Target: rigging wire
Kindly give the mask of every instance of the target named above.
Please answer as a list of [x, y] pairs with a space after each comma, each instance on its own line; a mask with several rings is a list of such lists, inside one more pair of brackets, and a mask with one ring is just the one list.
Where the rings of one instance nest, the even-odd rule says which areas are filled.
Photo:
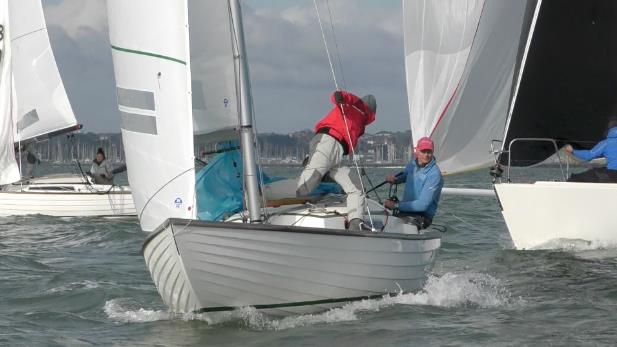
[[334, 21], [331, 9], [329, 4], [329, 0], [326, 0], [326, 4], [327, 6], [330, 19], [331, 30], [334, 43], [335, 47], [335, 51], [337, 54], [338, 66], [339, 66], [343, 89], [347, 89], [347, 85], [343, 68], [342, 60], [339, 47], [338, 45], [338, 41], [336, 37], [336, 34]]
[[317, 3], [317, 0], [313, 0], [314, 5], [317, 16], [318, 21], [320, 28], [325, 49], [332, 75], [336, 90], [340, 90], [336, 77], [335, 69], [333, 64], [332, 61], [328, 46], [326, 37], [325, 36], [325, 31], [322, 23], [320, 14]]
[[[255, 110], [252, 95], [250, 101], [251, 117], [253, 145], [255, 149], [255, 154], [259, 187], [261, 193], [262, 209], [264, 220], [267, 221], [269, 217], [267, 207], [267, 202], [264, 189], [265, 185], [262, 172], [262, 167], [258, 159], [262, 156], [258, 144], [258, 140], [257, 133], [258, 135], [257, 125], [255, 117]], [[233, 57], [237, 60], [236, 71], [237, 71], [235, 83], [238, 89], [236, 97], [239, 109], [242, 108], [240, 95], [242, 86], [240, 82], [240, 73], [242, 66], [241, 56], [240, 56], [238, 39], [231, 10], [231, 4], [228, 3], [228, 14], [231, 22], [232, 40], [233, 40], [232, 44], [238, 56]], [[248, 203], [246, 194], [243, 195], [244, 210], [248, 210]], [[243, 192], [246, 192], [246, 183], [243, 176], [242, 178]], [[246, 59], [246, 50], [245, 55], [244, 59]], [[248, 70], [244, 72], [248, 74]]]
[[[318, 20], [326, 53], [327, 55], [331, 70], [332, 75], [336, 90], [340, 92], [340, 89], [336, 77], [336, 73], [332, 61], [326, 38], [324, 29], [322, 23], [317, 3], [317, 0], [313, 0], [314, 5]], [[358, 162], [353, 144], [352, 143], [351, 150], [352, 160], [358, 176], [361, 188], [363, 198], [365, 198], [366, 192], [363, 182], [359, 167]], [[343, 105], [337, 105], [340, 107], [348, 138], [351, 140], [351, 136], [348, 124], [347, 119]], [[365, 207], [368, 215], [372, 231], [376, 231], [370, 209], [365, 202]], [[338, 46], [336, 48], [338, 51]]]

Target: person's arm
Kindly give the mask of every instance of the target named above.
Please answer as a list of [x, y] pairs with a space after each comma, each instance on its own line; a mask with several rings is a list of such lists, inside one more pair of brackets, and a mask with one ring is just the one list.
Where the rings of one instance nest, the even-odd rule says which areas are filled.
[[400, 183], [405, 181], [406, 179], [408, 170], [410, 169], [408, 164], [404, 169], [404, 170], [396, 174], [390, 174], [386, 176], [385, 181], [386, 181], [391, 184], [400, 184]]
[[341, 94], [343, 100], [342, 104], [352, 104], [356, 103], [359, 99], [358, 97], [351, 93], [344, 91], [336, 91], [332, 93], [331, 97], [331, 101], [334, 105], [338, 105], [336, 94], [339, 93]]
[[401, 201], [398, 207], [400, 211], [409, 212], [425, 212], [433, 201], [437, 199], [440, 194], [443, 186], [443, 179], [439, 173], [434, 173], [436, 174], [429, 175], [422, 190], [418, 199], [410, 201]]
[[[409, 172], [411, 172], [412, 168], [412, 164], [411, 162], [407, 164], [403, 171], [395, 176], [396, 180], [395, 184], [399, 184], [405, 182], [406, 182], [407, 177]], [[414, 160], [416, 159], [411, 159]]]
[[90, 173], [93, 177], [94, 176], [96, 172], [96, 167], [94, 162], [91, 166], [90, 171]]
[[110, 179], [113, 178], [113, 171], [110, 163], [106, 161], [105, 166], [105, 174], [106, 178]]
[[603, 140], [597, 144], [590, 150], [573, 150], [572, 153], [576, 157], [587, 161], [602, 157], [603, 155], [604, 149], [606, 145], [606, 140]]

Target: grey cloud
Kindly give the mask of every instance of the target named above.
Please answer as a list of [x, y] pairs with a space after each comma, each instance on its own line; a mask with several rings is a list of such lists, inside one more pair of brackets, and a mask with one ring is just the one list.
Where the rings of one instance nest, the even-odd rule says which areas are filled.
[[83, 124], [85, 131], [104, 132], [119, 132], [119, 116], [117, 110], [115, 94], [115, 83], [107, 33], [102, 33], [87, 27], [80, 27], [75, 38], [69, 36], [65, 30], [56, 26], [50, 26], [48, 30], [59, 70], [72, 106], [78, 121]]
[[[320, 30], [311, 7], [288, 9], [255, 9], [244, 5], [244, 21], [258, 128], [263, 132], [288, 132], [312, 127], [331, 107], [329, 96], [334, 87], [327, 58], [324, 51]], [[339, 6], [347, 6], [350, 10], [344, 12], [338, 7], [333, 9], [336, 21], [336, 34], [343, 61], [343, 70], [348, 89], [360, 95], [370, 93], [376, 95], [378, 102], [378, 119], [367, 131], [408, 129], [409, 125], [405, 87], [402, 30], [391, 29], [401, 26], [400, 11], [396, 12], [373, 8], [367, 9], [360, 8], [350, 1], [343, 1]], [[113, 71], [106, 28], [100, 25], [101, 17], [94, 29], [74, 22], [69, 27], [50, 25], [50, 36], [61, 74], [71, 102], [78, 118], [88, 130], [100, 132], [119, 131], [119, 118], [116, 105]], [[71, 10], [76, 11], [76, 3], [66, 0], [61, 4], [55, 4], [55, 18], [62, 18], [63, 3], [71, 3]], [[89, 15], [95, 11], [88, 9]], [[327, 29], [329, 24], [324, 17]]]

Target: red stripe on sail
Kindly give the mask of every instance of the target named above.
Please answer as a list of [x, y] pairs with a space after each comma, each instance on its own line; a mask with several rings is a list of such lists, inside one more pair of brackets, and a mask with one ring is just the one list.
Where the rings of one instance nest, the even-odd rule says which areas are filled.
[[458, 84], [456, 88], [450, 98], [439, 117], [439, 118], [436, 124], [432, 130], [430, 134], [430, 137], [432, 137], [435, 131], [441, 122], [451, 103], [457, 91], [460, 84], [460, 79]]

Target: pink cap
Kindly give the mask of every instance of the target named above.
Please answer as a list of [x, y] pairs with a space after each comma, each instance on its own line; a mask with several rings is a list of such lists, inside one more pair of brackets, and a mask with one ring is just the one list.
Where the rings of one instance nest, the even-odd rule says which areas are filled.
[[434, 150], [434, 145], [432, 140], [428, 137], [423, 137], [419, 139], [416, 146], [416, 150]]

